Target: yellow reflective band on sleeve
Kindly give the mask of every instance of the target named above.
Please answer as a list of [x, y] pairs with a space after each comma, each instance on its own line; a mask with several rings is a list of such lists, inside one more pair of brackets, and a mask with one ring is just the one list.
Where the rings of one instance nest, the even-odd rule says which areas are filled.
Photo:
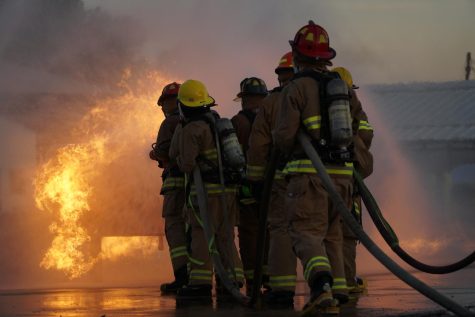
[[334, 278], [333, 281], [332, 289], [335, 290], [347, 289], [348, 288], [347, 286], [346, 279], [344, 278]]
[[[232, 193], [236, 194], [237, 192], [237, 186], [225, 186], [223, 191], [222, 185], [219, 184], [205, 183], [205, 189], [206, 187], [207, 194], [220, 194], [224, 192], [225, 193]], [[191, 195], [196, 195], [196, 186], [193, 184], [191, 187]]]
[[369, 122], [364, 120], [360, 120], [359, 123], [358, 131], [359, 130], [369, 130], [373, 131], [373, 127], [369, 124]]
[[317, 257], [313, 257], [307, 262], [306, 267], [304, 273], [304, 277], [308, 282], [311, 273], [314, 268], [320, 268], [320, 270], [329, 271], [331, 271], [331, 267], [328, 258], [324, 256], [315, 256]]
[[289, 275], [285, 276], [270, 276], [269, 285], [272, 287], [295, 287], [296, 285], [297, 276], [295, 275]]
[[[284, 174], [297, 173], [313, 173], [313, 174], [317, 173], [316, 169], [313, 166], [312, 162], [308, 159], [297, 160], [291, 161], [287, 164], [283, 171]], [[353, 163], [345, 163], [345, 166], [338, 167], [334, 166], [326, 168], [327, 173], [331, 175], [342, 175], [353, 176]]]
[[255, 178], [262, 178], [264, 175], [265, 170], [265, 166], [259, 166], [251, 165], [247, 165], [247, 167], [246, 172], [247, 176]]
[[162, 188], [162, 190], [167, 190], [179, 188], [184, 188], [185, 182], [185, 181], [184, 177], [167, 177], [163, 183]]
[[303, 123], [307, 130], [313, 130], [320, 129], [321, 125], [321, 116], [312, 116], [303, 120]]

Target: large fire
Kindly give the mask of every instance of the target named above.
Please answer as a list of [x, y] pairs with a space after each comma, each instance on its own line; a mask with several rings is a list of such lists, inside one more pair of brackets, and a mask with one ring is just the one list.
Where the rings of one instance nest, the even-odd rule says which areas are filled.
[[[58, 149], [57, 154], [41, 167], [35, 181], [35, 204], [42, 210], [50, 212], [55, 219], [49, 228], [54, 237], [50, 246], [40, 264], [43, 268], [61, 270], [71, 279], [84, 275], [100, 260], [116, 258], [134, 252], [141, 247], [157, 251], [157, 237], [135, 237], [131, 238], [111, 237], [99, 243], [101, 251], [94, 252], [91, 244], [93, 239], [101, 235], [91, 235], [91, 231], [98, 231], [97, 226], [91, 226], [95, 219], [100, 219], [106, 213], [117, 209], [112, 201], [119, 200], [122, 206], [127, 199], [120, 190], [127, 191], [120, 183], [133, 180], [121, 180], [113, 179], [118, 170], [133, 169], [134, 162], [122, 162], [133, 155], [144, 157], [156, 135], [157, 128], [164, 117], [154, 104], [161, 89], [169, 80], [156, 71], [150, 71], [135, 73], [130, 69], [125, 69], [123, 78], [118, 84], [119, 95], [98, 98], [97, 102], [79, 123], [73, 134], [76, 142]], [[119, 193], [113, 191], [118, 187]]]

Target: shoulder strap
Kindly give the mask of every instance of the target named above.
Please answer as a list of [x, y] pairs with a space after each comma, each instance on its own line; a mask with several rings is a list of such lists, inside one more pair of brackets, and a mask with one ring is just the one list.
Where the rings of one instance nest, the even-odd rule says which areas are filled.
[[329, 105], [327, 97], [326, 88], [327, 83], [332, 79], [339, 78], [339, 74], [335, 72], [319, 72], [312, 70], [300, 72], [295, 75], [292, 80], [300, 78], [308, 77], [314, 79], [317, 83], [319, 91], [321, 107], [321, 118], [322, 116], [321, 125], [321, 135], [322, 139], [328, 139], [330, 136], [329, 128], [328, 109], [328, 105]]

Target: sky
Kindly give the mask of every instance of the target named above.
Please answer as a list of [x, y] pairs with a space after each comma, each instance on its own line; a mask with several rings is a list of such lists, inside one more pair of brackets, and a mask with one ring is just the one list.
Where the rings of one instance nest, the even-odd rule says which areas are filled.
[[177, 75], [180, 79], [202, 79], [219, 102], [229, 104], [244, 77], [255, 76], [263, 78], [271, 89], [278, 84], [273, 71], [280, 57], [290, 49], [288, 42], [299, 28], [312, 19], [328, 31], [331, 45], [338, 52], [333, 64], [344, 66], [350, 69], [356, 82], [360, 84], [388, 83], [422, 81], [450, 81], [463, 79], [466, 53], [470, 51], [475, 55], [475, 0], [343, 0], [329, 1], [301, 0], [295, 1], [277, 0], [273, 1], [231, 0], [162, 0], [158, 1], [146, 0], [125, 1], [119, 0], [85, 0], [87, 8], [101, 7], [111, 14], [130, 17], [135, 20], [135, 25], [142, 28], [143, 44], [140, 48], [141, 53], [165, 70]]

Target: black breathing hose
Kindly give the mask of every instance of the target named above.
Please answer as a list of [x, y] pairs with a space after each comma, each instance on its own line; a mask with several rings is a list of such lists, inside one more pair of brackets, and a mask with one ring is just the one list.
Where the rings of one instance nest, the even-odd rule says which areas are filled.
[[377, 229], [391, 248], [400, 258], [413, 267], [423, 272], [431, 274], [448, 274], [462, 269], [475, 262], [475, 251], [459, 261], [448, 265], [438, 266], [428, 265], [417, 260], [407, 253], [399, 244], [398, 238], [391, 227], [384, 218], [380, 209], [376, 201], [364, 182], [361, 176], [355, 171], [354, 172], [356, 183], [364, 203]]

